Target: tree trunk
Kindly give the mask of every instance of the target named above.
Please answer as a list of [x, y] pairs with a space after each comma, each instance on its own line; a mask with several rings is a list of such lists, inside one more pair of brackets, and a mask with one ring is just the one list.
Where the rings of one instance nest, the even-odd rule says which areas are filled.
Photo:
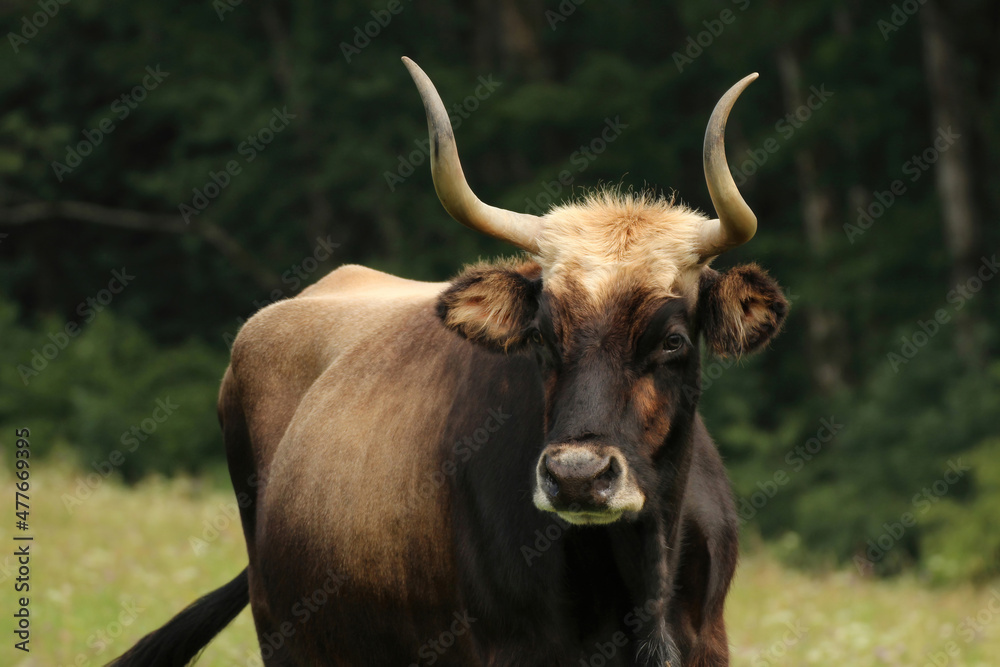
[[[940, 152], [935, 170], [936, 187], [941, 201], [945, 242], [950, 255], [952, 284], [966, 281], [976, 271], [979, 258], [977, 243], [980, 237], [980, 220], [972, 185], [973, 170], [969, 148], [973, 139], [970, 124], [966, 123], [965, 104], [957, 56], [948, 29], [948, 18], [936, 0], [928, 0], [920, 13], [923, 38], [924, 58], [934, 126], [929, 146], [943, 132], [951, 132], [960, 138]], [[980, 354], [974, 335], [975, 321], [968, 309], [956, 313], [956, 348], [959, 354], [971, 364], [977, 364]]]
[[[318, 181], [308, 177], [319, 171], [320, 159], [316, 152], [322, 149], [322, 143], [318, 139], [312, 111], [300, 89], [293, 61], [288, 28], [271, 2], [267, 2], [261, 6], [261, 19], [267, 36], [270, 41], [273, 76], [297, 118], [292, 127], [292, 132], [296, 138], [297, 150], [302, 170], [302, 177], [313, 182]], [[307, 208], [305, 237], [312, 243], [318, 237], [325, 236], [329, 231], [333, 215], [333, 209], [327, 193], [320, 187], [311, 187], [305, 192]]]
[[[846, 347], [846, 324], [840, 314], [817, 304], [806, 304], [804, 309], [808, 324], [811, 375], [818, 392], [829, 394], [845, 385], [845, 366], [849, 351]], [[816, 158], [813, 152], [805, 147], [796, 152], [795, 157], [806, 245], [817, 271], [825, 272], [826, 258], [826, 243], [830, 230], [836, 228], [833, 216], [834, 205], [832, 194], [818, 183]], [[787, 46], [778, 52], [777, 59], [785, 103], [793, 111], [803, 104], [801, 73], [799, 57]]]

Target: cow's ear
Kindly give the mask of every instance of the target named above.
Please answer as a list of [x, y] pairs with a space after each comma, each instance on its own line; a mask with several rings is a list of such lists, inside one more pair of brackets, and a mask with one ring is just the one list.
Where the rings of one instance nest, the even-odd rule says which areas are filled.
[[699, 320], [706, 342], [718, 356], [738, 356], [755, 352], [769, 342], [781, 328], [788, 310], [788, 303], [778, 283], [756, 264], [736, 266], [723, 274], [711, 269], [705, 269], [702, 273], [700, 284], [699, 309]]
[[513, 351], [524, 346], [538, 307], [538, 296], [541, 290], [541, 269], [537, 263], [521, 261], [474, 265], [465, 269], [438, 298], [437, 313], [444, 325], [471, 341], [497, 351]]

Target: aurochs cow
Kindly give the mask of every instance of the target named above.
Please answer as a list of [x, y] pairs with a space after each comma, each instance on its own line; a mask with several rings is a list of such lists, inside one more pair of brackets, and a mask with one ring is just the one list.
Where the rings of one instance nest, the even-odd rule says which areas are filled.
[[757, 75], [746, 76], [721, 98], [707, 126], [703, 167], [717, 219], [652, 195], [601, 191], [537, 217], [496, 209], [477, 200], [464, 178], [446, 109], [428, 77], [411, 60], [403, 59], [422, 96], [428, 118], [434, 184], [444, 208], [459, 222], [523, 249], [519, 258], [469, 266], [449, 283], [424, 284], [356, 266], [340, 267], [297, 296], [262, 309], [240, 331], [220, 392], [219, 411], [233, 484], [240, 498], [250, 565], [230, 583], [194, 603], [119, 659], [118, 665], [183, 665], [250, 602], [265, 665], [380, 666], [727, 665], [729, 652], [722, 608], [737, 561], [737, 519], [722, 461], [698, 413], [701, 340], [717, 355], [744, 355], [764, 346], [782, 325], [788, 305], [778, 285], [754, 264], [717, 273], [710, 260], [754, 236], [757, 220], [739, 193], [725, 161], [725, 122], [736, 98]]

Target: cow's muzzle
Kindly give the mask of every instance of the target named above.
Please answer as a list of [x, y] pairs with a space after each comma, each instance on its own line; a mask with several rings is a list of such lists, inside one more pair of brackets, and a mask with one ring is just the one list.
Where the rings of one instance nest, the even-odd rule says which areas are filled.
[[576, 524], [601, 524], [614, 522], [627, 512], [637, 512], [642, 509], [645, 499], [630, 472], [625, 458], [617, 448], [593, 444], [574, 444], [550, 445], [543, 451], [536, 468], [535, 506], [544, 511], [555, 512], [568, 522]]

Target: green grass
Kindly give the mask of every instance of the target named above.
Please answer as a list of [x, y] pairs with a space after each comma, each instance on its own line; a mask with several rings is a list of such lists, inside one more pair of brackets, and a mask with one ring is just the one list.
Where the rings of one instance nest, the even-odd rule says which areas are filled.
[[[150, 480], [131, 490], [106, 481], [70, 513], [65, 506], [63, 494], [73, 494], [81, 473], [47, 464], [32, 470], [32, 570], [31, 574], [32, 652], [27, 656], [13, 649], [7, 626], [0, 664], [26, 666], [101, 665], [128, 648], [138, 637], [156, 628], [192, 600], [229, 580], [245, 566], [245, 552], [239, 523], [228, 515], [234, 505], [232, 496], [206, 484], [188, 480]], [[772, 558], [760, 553], [744, 557], [728, 607], [728, 621], [735, 665], [892, 665], [921, 667], [925, 665], [1000, 665], [1000, 582], [984, 587], [926, 588], [909, 576], [891, 581], [864, 580], [849, 570], [812, 575], [784, 568]], [[207, 648], [199, 666], [254, 664], [256, 645], [250, 613], [246, 611]], [[4, 592], [4, 614], [13, 609], [13, 556], [0, 555], [0, 583]], [[980, 614], [982, 627], [970, 641], [961, 626], [964, 618]], [[928, 655], [948, 651], [950, 641], [958, 654], [947, 662], [932, 662]], [[10, 545], [11, 521], [6, 521], [0, 535]], [[220, 528], [216, 537], [205, 527], [215, 521]], [[205, 539], [196, 551], [191, 539]], [[5, 488], [11, 489], [12, 479], [5, 473]]]

